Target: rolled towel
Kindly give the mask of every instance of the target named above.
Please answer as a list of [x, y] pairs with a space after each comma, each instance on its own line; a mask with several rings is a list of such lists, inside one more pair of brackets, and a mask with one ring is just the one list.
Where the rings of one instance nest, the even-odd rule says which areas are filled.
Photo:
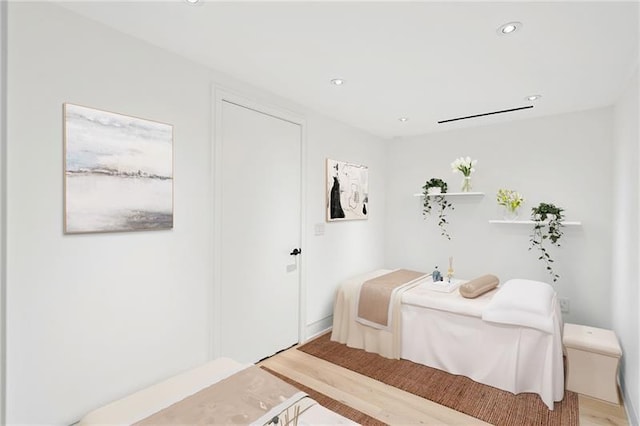
[[475, 298], [497, 287], [499, 283], [499, 279], [496, 276], [489, 274], [476, 278], [463, 284], [459, 287], [459, 291], [462, 296], [466, 298]]

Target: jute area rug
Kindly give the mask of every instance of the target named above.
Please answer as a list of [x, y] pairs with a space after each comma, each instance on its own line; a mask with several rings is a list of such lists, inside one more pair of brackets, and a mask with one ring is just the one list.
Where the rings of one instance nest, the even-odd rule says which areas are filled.
[[319, 358], [440, 404], [495, 425], [547, 425], [570, 426], [579, 424], [578, 395], [566, 390], [564, 400], [555, 403], [553, 411], [549, 410], [537, 394], [527, 393], [515, 395], [505, 391], [475, 382], [468, 378], [451, 374], [406, 360], [391, 360], [363, 350], [350, 348], [343, 344], [330, 341], [330, 334], [328, 333], [298, 348], [302, 351]]

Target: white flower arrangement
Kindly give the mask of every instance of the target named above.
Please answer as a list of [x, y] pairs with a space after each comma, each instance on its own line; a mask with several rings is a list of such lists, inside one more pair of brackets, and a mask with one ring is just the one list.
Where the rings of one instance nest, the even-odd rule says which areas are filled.
[[468, 155], [466, 158], [464, 157], [457, 158], [455, 161], [450, 164], [454, 173], [458, 172], [458, 171], [462, 173], [465, 177], [469, 177], [475, 170], [475, 166], [478, 160], [472, 160]]
[[514, 212], [523, 204], [525, 200], [522, 195], [514, 190], [503, 189], [499, 189], [497, 193], [497, 201], [499, 205], [506, 207], [509, 211]]

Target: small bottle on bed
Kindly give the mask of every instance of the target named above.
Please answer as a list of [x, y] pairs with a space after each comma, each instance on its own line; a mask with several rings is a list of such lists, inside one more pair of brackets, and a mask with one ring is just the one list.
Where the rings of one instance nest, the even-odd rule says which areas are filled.
[[438, 271], [438, 266], [435, 266], [435, 270], [432, 273], [432, 281], [434, 282], [438, 282], [443, 280], [443, 278], [439, 270]]

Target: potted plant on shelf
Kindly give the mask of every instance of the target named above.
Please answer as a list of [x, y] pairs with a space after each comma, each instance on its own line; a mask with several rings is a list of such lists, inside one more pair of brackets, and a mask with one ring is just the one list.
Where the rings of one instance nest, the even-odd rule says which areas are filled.
[[497, 203], [505, 208], [504, 215], [505, 220], [516, 220], [518, 217], [518, 209], [525, 201], [522, 195], [514, 190], [503, 189], [499, 189], [497, 193]]
[[423, 187], [423, 215], [425, 218], [431, 214], [433, 206], [431, 202], [432, 197], [438, 207], [438, 225], [441, 230], [441, 235], [450, 240], [451, 238], [450, 234], [447, 232], [446, 227], [448, 223], [445, 213], [446, 209], [454, 210], [453, 204], [446, 200], [444, 195], [447, 191], [448, 184], [439, 178], [433, 178], [428, 180]]
[[551, 245], [560, 246], [559, 242], [563, 234], [562, 229], [563, 226], [562, 221], [564, 217], [563, 212], [565, 210], [550, 203], [541, 203], [537, 206], [532, 208], [531, 218], [534, 222], [534, 226], [533, 233], [530, 237], [530, 245], [529, 249], [538, 248], [540, 255], [538, 259], [543, 261], [546, 265], [546, 269], [553, 278], [554, 283], [560, 276], [554, 272], [553, 265], [554, 262], [549, 253], [548, 248], [546, 248], [544, 242], [549, 241]]

